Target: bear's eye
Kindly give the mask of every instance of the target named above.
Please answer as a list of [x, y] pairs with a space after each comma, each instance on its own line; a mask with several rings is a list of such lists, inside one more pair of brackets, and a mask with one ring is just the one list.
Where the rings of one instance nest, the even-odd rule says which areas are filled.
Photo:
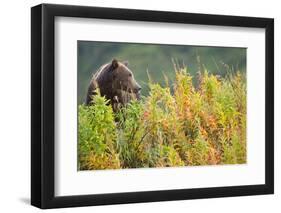
[[132, 77], [132, 75], [133, 74], [129, 73], [129, 77]]

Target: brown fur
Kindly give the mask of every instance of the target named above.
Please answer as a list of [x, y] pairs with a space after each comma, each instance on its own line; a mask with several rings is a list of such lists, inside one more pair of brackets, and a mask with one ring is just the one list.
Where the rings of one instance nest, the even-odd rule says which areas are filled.
[[86, 105], [90, 105], [93, 101], [93, 96], [97, 94], [97, 88], [99, 88], [101, 96], [106, 96], [104, 97], [109, 100], [115, 112], [119, 107], [128, 103], [131, 99], [135, 98], [139, 99], [140, 93], [141, 88], [134, 78], [133, 74], [127, 66], [127, 62], [122, 63], [113, 58], [112, 63], [108, 63], [100, 67], [97, 72], [93, 75], [88, 88], [87, 95], [85, 103]]

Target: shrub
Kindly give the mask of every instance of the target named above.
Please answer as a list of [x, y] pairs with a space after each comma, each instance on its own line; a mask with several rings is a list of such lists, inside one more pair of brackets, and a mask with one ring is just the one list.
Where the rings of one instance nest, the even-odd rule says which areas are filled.
[[116, 115], [118, 121], [117, 125], [117, 129], [116, 129], [118, 137], [117, 144], [117, 152], [119, 153], [119, 157], [121, 162], [121, 166], [124, 168], [132, 168], [143, 167], [143, 154], [141, 150], [141, 144], [142, 146], [144, 132], [142, 120], [143, 108], [143, 104], [136, 101], [132, 101], [119, 111]]
[[79, 125], [78, 138], [79, 143], [78, 147], [79, 159], [78, 166], [80, 170], [102, 169], [109, 168], [120, 168], [120, 164], [119, 157], [116, 151], [117, 136], [116, 131], [116, 125], [114, 121], [113, 112], [111, 106], [107, 105], [107, 102], [104, 97], [98, 95], [94, 97], [95, 104], [90, 106], [86, 106], [82, 105], [79, 106], [79, 112], [78, 121]]
[[187, 68], [176, 69], [176, 78], [171, 90], [168, 84], [164, 87], [156, 83], [149, 82], [150, 93], [140, 101], [132, 101], [115, 113], [104, 97], [98, 95], [94, 97], [94, 105], [90, 106], [79, 105], [79, 139], [78, 154], [79, 160], [78, 164], [80, 170], [106, 169], [152, 167], [190, 166], [226, 164], [237, 164], [246, 163], [246, 76], [238, 72], [222, 77], [211, 74], [206, 70], [199, 74], [199, 84], [194, 86], [192, 77], [188, 72]]

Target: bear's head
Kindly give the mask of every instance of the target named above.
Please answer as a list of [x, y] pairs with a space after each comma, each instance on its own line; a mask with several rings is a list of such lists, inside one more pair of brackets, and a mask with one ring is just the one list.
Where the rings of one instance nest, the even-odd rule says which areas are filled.
[[140, 97], [140, 93], [141, 87], [136, 81], [132, 72], [128, 67], [128, 62], [123, 62], [123, 63], [114, 59], [113, 59], [110, 66], [111, 66], [110, 73], [111, 71], [112, 81], [112, 85], [115, 91], [122, 91], [135, 94], [136, 98], [139, 99]]

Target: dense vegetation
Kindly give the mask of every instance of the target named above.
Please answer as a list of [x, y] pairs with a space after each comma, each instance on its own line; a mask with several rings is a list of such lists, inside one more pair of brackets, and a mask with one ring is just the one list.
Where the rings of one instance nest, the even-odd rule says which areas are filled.
[[141, 101], [134, 101], [130, 103], [115, 114], [105, 98], [98, 95], [94, 97], [95, 104], [91, 106], [79, 105], [79, 124], [78, 165], [79, 170], [113, 169], [124, 168], [157, 167], [186, 166], [225, 164], [241, 164], [246, 162], [246, 78], [244, 73], [238, 72], [230, 72], [223, 77], [209, 73], [205, 68], [196, 75], [197, 83], [195, 87], [192, 75], [184, 68], [175, 67], [175, 79], [172, 85], [167, 76], [165, 87], [150, 79], [149, 86], [149, 94], [143, 97]]

